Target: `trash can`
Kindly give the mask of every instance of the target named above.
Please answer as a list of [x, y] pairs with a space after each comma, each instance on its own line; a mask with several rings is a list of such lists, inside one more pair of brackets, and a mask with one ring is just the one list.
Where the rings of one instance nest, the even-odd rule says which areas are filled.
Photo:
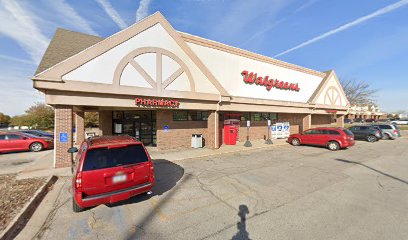
[[203, 144], [202, 134], [192, 134], [191, 145], [192, 148], [202, 148]]

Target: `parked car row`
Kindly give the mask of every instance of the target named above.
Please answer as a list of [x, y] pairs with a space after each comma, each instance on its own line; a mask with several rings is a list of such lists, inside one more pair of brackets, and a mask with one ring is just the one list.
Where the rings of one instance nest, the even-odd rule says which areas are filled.
[[361, 118], [349, 119], [345, 118], [344, 121], [345, 124], [360, 123], [388, 123], [396, 125], [408, 125], [408, 119], [367, 119]]
[[54, 142], [53, 138], [51, 138], [44, 136], [42, 137], [23, 132], [0, 132], [0, 153], [12, 152], [21, 151], [27, 151], [38, 152], [47, 149], [52, 149], [54, 146]]
[[290, 135], [288, 142], [294, 146], [305, 145], [309, 145], [322, 146], [326, 147], [330, 150], [335, 151], [343, 148], [347, 148], [355, 145], [355, 140], [364, 140], [370, 142], [375, 142], [381, 139], [395, 139], [401, 136], [400, 130], [398, 126], [391, 124], [380, 123], [382, 124], [374, 124], [356, 125], [349, 128], [313, 128], [300, 133]]

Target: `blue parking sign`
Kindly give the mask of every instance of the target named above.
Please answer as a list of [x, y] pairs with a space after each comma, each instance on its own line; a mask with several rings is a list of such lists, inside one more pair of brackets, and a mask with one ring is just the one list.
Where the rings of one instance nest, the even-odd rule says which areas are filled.
[[68, 133], [66, 132], [60, 132], [59, 137], [60, 142], [63, 143], [67, 143], [68, 141]]

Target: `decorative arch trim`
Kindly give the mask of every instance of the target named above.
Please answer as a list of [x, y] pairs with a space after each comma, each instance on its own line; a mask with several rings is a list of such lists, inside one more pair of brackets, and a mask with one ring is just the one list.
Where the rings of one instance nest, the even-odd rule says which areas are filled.
[[[113, 85], [120, 85], [120, 80], [125, 67], [129, 64], [135, 68], [135, 69], [144, 79], [147, 82], [155, 89], [160, 93], [168, 86], [180, 76], [181, 74], [186, 73], [189, 83], [191, 92], [195, 92], [195, 83], [191, 73], [186, 64], [178, 57], [173, 53], [165, 49], [156, 47], [141, 47], [129, 53], [123, 58], [120, 61], [115, 70], [113, 82]], [[156, 79], [154, 80], [134, 59], [139, 56], [148, 53], [152, 53], [156, 54]], [[177, 63], [181, 67], [166, 79], [162, 78], [163, 74], [162, 73], [163, 67], [162, 56], [167, 56]]]

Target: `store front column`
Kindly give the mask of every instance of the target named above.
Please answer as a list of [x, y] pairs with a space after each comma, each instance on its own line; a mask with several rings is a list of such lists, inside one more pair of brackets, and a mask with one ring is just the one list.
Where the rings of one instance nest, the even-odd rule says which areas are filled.
[[75, 118], [75, 133], [76, 135], [75, 140], [75, 144], [78, 145], [82, 143], [84, 141], [85, 137], [85, 131], [84, 116], [84, 112], [82, 111], [80, 112], [74, 112]]
[[344, 122], [345, 116], [343, 115], [337, 115], [336, 118], [336, 126], [339, 127], [344, 127]]
[[302, 120], [302, 123], [301, 123], [299, 131], [301, 132], [311, 128], [311, 119], [312, 115], [310, 114], [306, 115], [305, 115]]
[[208, 135], [209, 136], [207, 140], [206, 141], [206, 145], [210, 148], [214, 149], [218, 149], [220, 146], [220, 141], [219, 118], [219, 112], [215, 111], [210, 113], [207, 121]]
[[68, 154], [67, 150], [73, 146], [73, 128], [72, 123], [73, 113], [72, 106], [57, 105], [55, 108], [55, 138], [54, 161], [54, 168], [70, 167], [73, 155], [69, 153]]
[[112, 135], [112, 111], [99, 111], [99, 126], [100, 134], [103, 135]]

